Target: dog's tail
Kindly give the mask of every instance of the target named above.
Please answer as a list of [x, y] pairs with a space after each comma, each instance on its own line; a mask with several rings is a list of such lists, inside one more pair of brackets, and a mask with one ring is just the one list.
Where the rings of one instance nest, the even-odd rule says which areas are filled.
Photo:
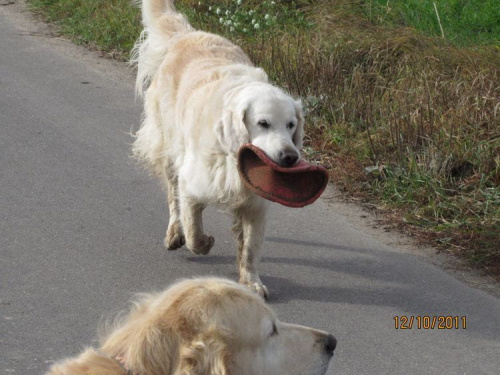
[[159, 18], [167, 12], [173, 13], [177, 12], [173, 1], [169, 0], [137, 0], [136, 4], [141, 6], [142, 12], [142, 17], [143, 23], [145, 27], [152, 27], [157, 20]]
[[132, 51], [130, 63], [137, 66], [136, 89], [136, 94], [141, 96], [150, 83], [151, 79], [157, 71], [168, 50], [169, 40], [176, 34], [189, 32], [194, 30], [185, 17], [177, 12], [173, 0], [137, 0], [136, 4], [141, 6], [144, 29], [139, 38], [136, 42]]

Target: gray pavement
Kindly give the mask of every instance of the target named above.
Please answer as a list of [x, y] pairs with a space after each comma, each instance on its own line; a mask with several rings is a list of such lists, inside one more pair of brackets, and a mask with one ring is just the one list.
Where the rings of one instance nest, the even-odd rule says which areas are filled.
[[[179, 278], [200, 275], [217, 275], [236, 279], [235, 248], [230, 232], [230, 219], [212, 208], [204, 214], [206, 230], [216, 238], [216, 245], [208, 257], [197, 257], [184, 250], [168, 253], [162, 244], [167, 218], [164, 195], [159, 185], [130, 159], [130, 130], [139, 123], [141, 105], [133, 97], [133, 77], [125, 73], [121, 76], [101, 71], [77, 54], [68, 53], [44, 38], [24, 31], [14, 24], [12, 14], [0, 8], [0, 374], [41, 374], [57, 359], [77, 354], [84, 346], [96, 344], [96, 327], [109, 315], [126, 308], [132, 293], [160, 289]], [[260, 275], [272, 294], [270, 303], [282, 320], [330, 331], [337, 337], [339, 344], [328, 374], [500, 374], [500, 303], [497, 298], [464, 284], [420, 256], [381, 243], [375, 237], [352, 226], [347, 218], [331, 209], [324, 200], [320, 200], [305, 209], [289, 209], [274, 205], [269, 223]], [[466, 316], [467, 329], [395, 329], [394, 316]]]

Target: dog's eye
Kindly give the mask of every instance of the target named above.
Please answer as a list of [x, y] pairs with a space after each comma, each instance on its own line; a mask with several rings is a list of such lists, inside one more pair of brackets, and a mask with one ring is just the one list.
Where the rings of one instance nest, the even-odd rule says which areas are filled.
[[260, 120], [258, 123], [258, 125], [262, 127], [263, 128], [267, 129], [271, 126], [270, 125], [266, 120]]
[[273, 323], [272, 330], [272, 331], [270, 335], [271, 336], [279, 335], [278, 334], [277, 328], [275, 323]]
[[295, 126], [296, 125], [292, 122], [291, 122], [287, 124], [287, 128], [289, 129], [293, 129]]

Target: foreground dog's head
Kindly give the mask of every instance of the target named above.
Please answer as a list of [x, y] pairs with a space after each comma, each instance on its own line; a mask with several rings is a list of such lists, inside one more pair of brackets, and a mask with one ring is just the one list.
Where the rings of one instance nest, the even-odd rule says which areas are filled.
[[126, 373], [156, 375], [181, 374], [248, 375], [252, 374], [271, 375], [320, 375], [325, 373], [336, 345], [334, 337], [326, 332], [280, 322], [269, 307], [257, 296], [245, 288], [231, 281], [220, 279], [197, 279], [180, 282], [163, 293], [142, 296], [128, 316], [105, 338], [101, 351], [88, 350], [79, 357], [54, 366], [49, 374], [122, 374]]
[[289, 167], [294, 165], [300, 159], [300, 150], [302, 146], [304, 121], [301, 103], [293, 99], [278, 88], [263, 82], [247, 84], [245, 87], [236, 89], [227, 96], [223, 117], [219, 125], [219, 140], [229, 151], [236, 152], [243, 143], [251, 143], [260, 148], [273, 160], [282, 166]]

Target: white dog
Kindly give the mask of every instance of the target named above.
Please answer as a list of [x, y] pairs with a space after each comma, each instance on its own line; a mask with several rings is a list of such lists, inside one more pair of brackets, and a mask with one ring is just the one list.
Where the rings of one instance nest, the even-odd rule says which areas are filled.
[[333, 335], [306, 327], [289, 324], [279, 321], [271, 309], [257, 296], [246, 288], [228, 280], [211, 278], [186, 280], [176, 284], [162, 293], [142, 295], [130, 313], [121, 320], [103, 340], [100, 349], [89, 348], [77, 357], [55, 364], [46, 375], [263, 375], [324, 375], [336, 346], [336, 340]]
[[136, 86], [139, 95], [144, 91], [145, 101], [144, 119], [133, 146], [134, 155], [149, 165], [156, 175], [165, 182], [168, 195], [170, 218], [164, 245], [172, 251], [184, 245], [195, 254], [208, 254], [214, 243], [214, 238], [203, 233], [202, 210], [209, 204], [215, 204], [232, 213], [235, 219], [233, 230], [237, 238], [240, 281], [264, 297], [268, 296], [267, 288], [261, 283], [257, 269], [260, 259], [266, 223], [266, 201], [250, 192], [242, 183], [237, 172], [236, 153], [241, 145], [249, 142], [259, 147], [272, 159], [283, 166], [293, 166], [299, 159], [303, 136], [303, 115], [300, 103], [269, 83], [264, 70], [253, 66], [241, 49], [222, 37], [193, 29], [184, 16], [176, 12], [171, 0], [142, 0], [144, 31], [136, 45], [134, 60], [139, 65]]

